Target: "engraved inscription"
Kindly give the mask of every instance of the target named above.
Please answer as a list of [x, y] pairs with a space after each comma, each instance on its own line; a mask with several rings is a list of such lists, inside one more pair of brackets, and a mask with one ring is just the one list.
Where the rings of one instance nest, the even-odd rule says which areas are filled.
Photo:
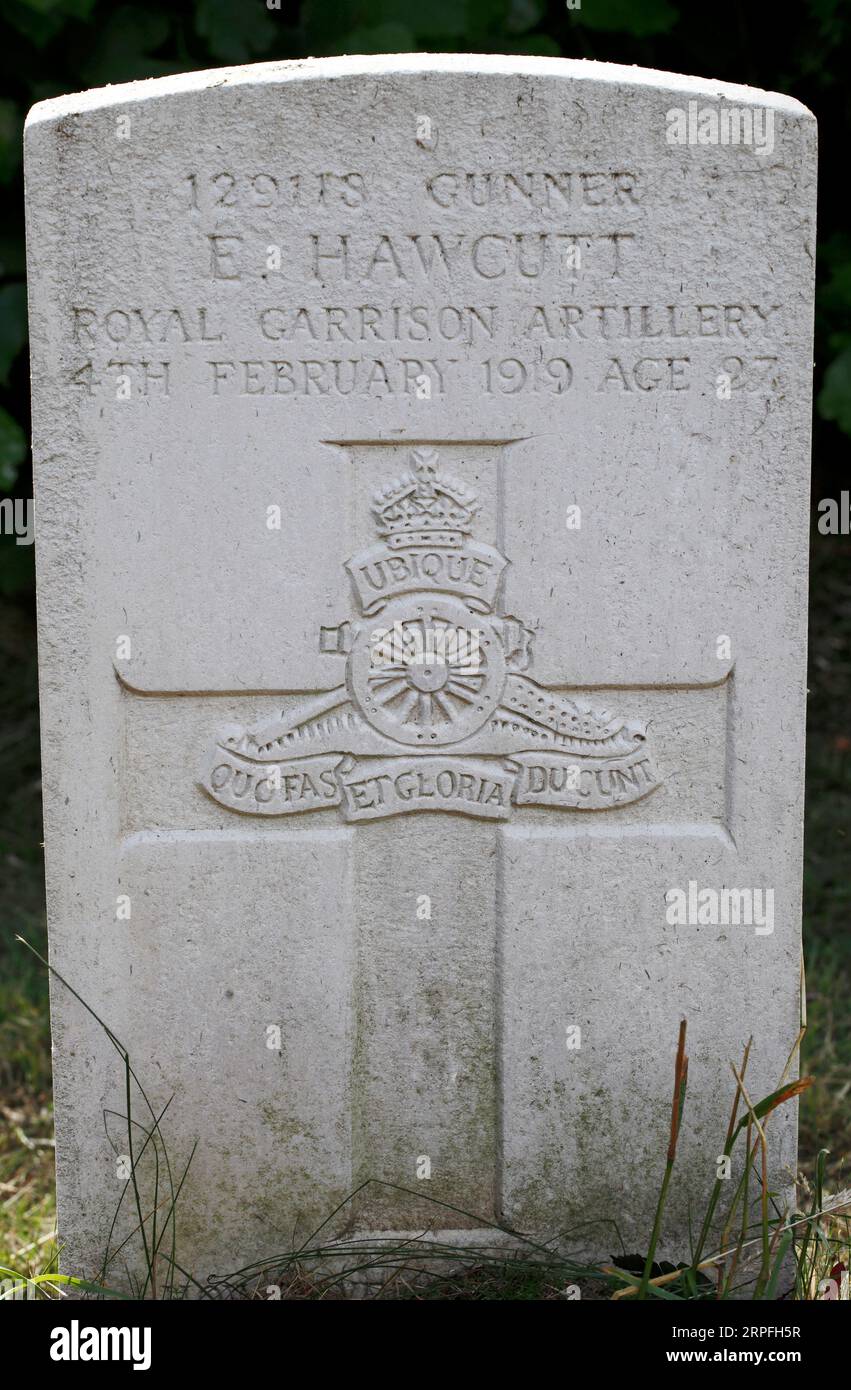
[[[682, 393], [700, 386], [715, 388], [722, 373], [732, 394], [745, 396], [781, 386], [780, 357], [770, 349], [783, 337], [780, 304], [571, 302], [508, 305], [460, 300], [439, 302], [404, 301], [401, 286], [390, 303], [263, 302], [253, 310], [239, 352], [229, 345], [227, 317], [221, 307], [201, 305], [74, 305], [70, 311], [70, 339], [83, 355], [70, 369], [68, 383], [90, 397], [161, 400], [188, 391], [219, 397], [445, 397], [453, 390], [480, 391], [489, 396], [540, 394], [561, 397], [582, 388], [637, 400], [654, 393]], [[201, 349], [202, 358], [191, 372], [186, 354]], [[217, 256], [226, 258], [230, 252], [219, 246]]]

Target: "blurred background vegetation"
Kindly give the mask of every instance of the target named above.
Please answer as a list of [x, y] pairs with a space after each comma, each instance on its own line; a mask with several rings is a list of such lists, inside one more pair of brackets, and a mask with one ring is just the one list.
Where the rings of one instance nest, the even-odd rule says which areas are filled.
[[[851, 7], [849, 0], [710, 4], [679, 0], [563, 0], [283, 0], [278, 8], [261, 0], [147, 0], [143, 6], [92, 0], [3, 0], [0, 27], [0, 496], [31, 497], [29, 437], [21, 130], [26, 111], [36, 100], [89, 87], [222, 65], [315, 55], [404, 51], [479, 51], [591, 58], [722, 79], [789, 93], [804, 102], [819, 118], [821, 152], [813, 505], [848, 488], [846, 462], [851, 422], [851, 235], [847, 229]], [[12, 937], [18, 931], [43, 950], [44, 922], [34, 611], [33, 549], [0, 536], [0, 885], [5, 909], [0, 930], [0, 1260], [37, 1265], [52, 1219], [49, 1034], [44, 973]], [[830, 1146], [832, 1186], [849, 1185], [841, 1164], [851, 1149], [851, 1042], [848, 841], [851, 825], [851, 539], [820, 535], [813, 523], [808, 797], [805, 884], [805, 934], [811, 1022], [803, 1061], [818, 1079], [802, 1106], [802, 1166], [808, 1170], [820, 1145]]]

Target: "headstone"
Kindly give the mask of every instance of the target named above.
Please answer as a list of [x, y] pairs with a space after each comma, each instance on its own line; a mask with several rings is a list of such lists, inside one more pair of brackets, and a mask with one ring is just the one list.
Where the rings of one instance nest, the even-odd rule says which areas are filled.
[[[177, 1205], [178, 1262], [200, 1280], [300, 1243], [343, 1202], [322, 1238], [344, 1230], [485, 1229], [494, 1222], [596, 1253], [646, 1248], [665, 1158], [678, 1021], [688, 1018], [689, 1089], [661, 1249], [679, 1255], [717, 1173], [738, 1062], [750, 1034], [749, 1095], [774, 1090], [798, 1034], [815, 121], [786, 96], [632, 68], [535, 58], [395, 56], [272, 64], [130, 84], [40, 103], [28, 119], [27, 161], [45, 820], [52, 965], [120, 1039], [160, 1122], [176, 1185], [198, 1141]], [[122, 1059], [80, 1000], [52, 980], [60, 1241], [74, 1273], [98, 1270], [129, 1169]], [[795, 1113], [787, 1106], [769, 1125], [774, 1190], [795, 1171]], [[151, 1184], [151, 1116], [132, 1087], [138, 1171]], [[125, 1194], [117, 1231], [130, 1232], [137, 1218]], [[118, 1281], [135, 1237], [108, 1270]]]

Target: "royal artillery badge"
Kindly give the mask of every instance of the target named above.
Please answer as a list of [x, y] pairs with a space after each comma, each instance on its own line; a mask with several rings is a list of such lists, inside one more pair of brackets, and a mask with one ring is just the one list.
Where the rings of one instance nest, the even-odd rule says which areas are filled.
[[626, 720], [537, 685], [525, 672], [531, 661], [532, 633], [518, 619], [493, 612], [507, 560], [493, 547], [471, 538], [478, 501], [464, 482], [441, 473], [435, 450], [413, 449], [408, 474], [379, 490], [372, 505], [380, 541], [347, 563], [361, 615], [320, 631], [320, 650], [345, 658], [345, 683], [312, 699], [265, 727], [253, 731], [231, 726], [221, 730], [206, 760], [199, 785], [218, 803], [240, 813], [274, 816], [339, 807], [349, 822], [418, 811], [445, 811], [504, 821], [515, 805], [597, 812], [622, 806], [650, 794], [662, 781], [648, 745], [646, 724]]

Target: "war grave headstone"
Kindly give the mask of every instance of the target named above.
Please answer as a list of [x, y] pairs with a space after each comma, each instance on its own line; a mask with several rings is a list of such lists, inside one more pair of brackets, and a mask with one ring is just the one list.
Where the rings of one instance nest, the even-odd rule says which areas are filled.
[[[679, 1256], [715, 1176], [734, 1087], [729, 1065], [752, 1035], [749, 1094], [775, 1088], [798, 1032], [815, 130], [810, 112], [785, 96], [640, 69], [550, 59], [415, 55], [270, 64], [129, 84], [43, 102], [29, 115], [26, 142], [45, 823], [51, 964], [119, 1038], [158, 1115], [176, 1175], [195, 1151], [176, 1209], [180, 1264], [202, 1279], [299, 1243], [362, 1183], [325, 1233], [454, 1229], [473, 1242], [492, 1222], [600, 1254], [646, 1247], [665, 1155], [678, 1022], [688, 1018], [689, 1096], [661, 1250]], [[97, 1022], [54, 976], [52, 988], [60, 1238], [69, 1270], [97, 1270], [128, 1175], [122, 1062]], [[794, 1176], [797, 1132], [791, 1105], [771, 1118], [770, 1173], [777, 1192]], [[136, 1220], [125, 1196], [118, 1232]]]

